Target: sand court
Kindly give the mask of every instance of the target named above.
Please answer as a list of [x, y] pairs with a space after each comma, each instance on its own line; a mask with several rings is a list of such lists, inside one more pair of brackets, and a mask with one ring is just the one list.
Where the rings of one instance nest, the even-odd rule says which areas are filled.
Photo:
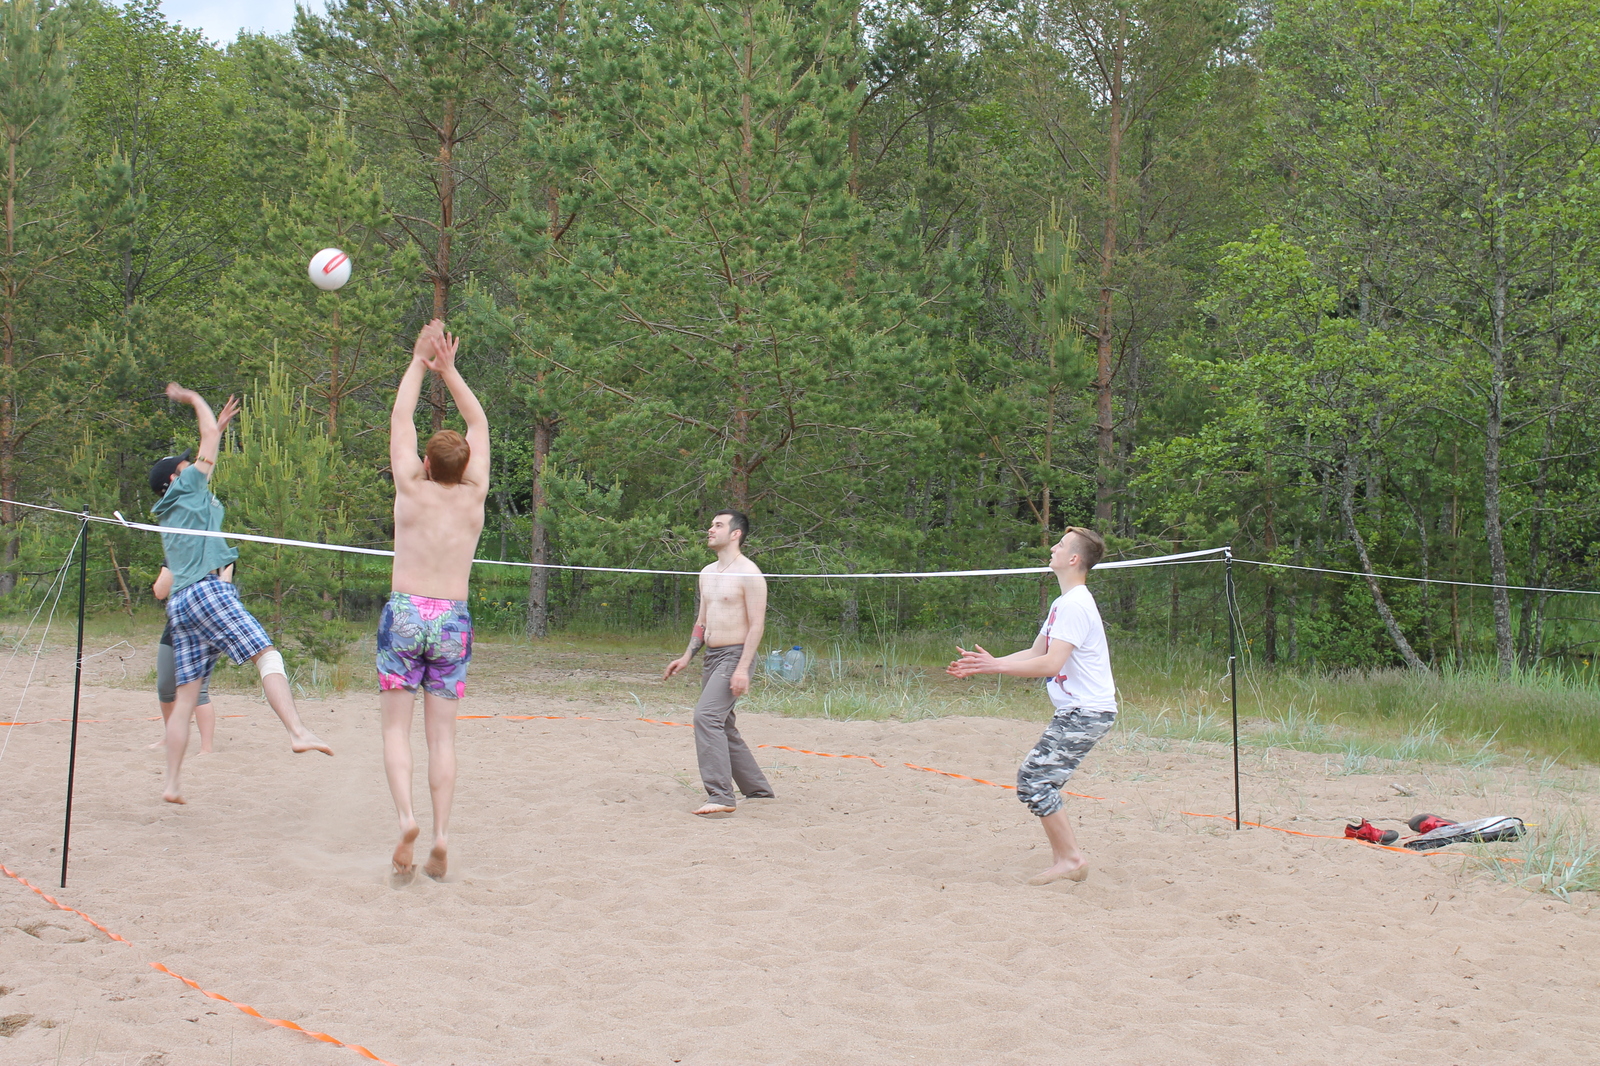
[[[1227, 809], [1231, 790], [1226, 749], [1110, 735], [1073, 783], [1101, 800], [1069, 799], [1094, 870], [1084, 885], [1026, 886], [1049, 855], [1037, 827], [1010, 791], [907, 768], [906, 762], [1006, 783], [1039, 725], [1000, 719], [850, 722], [740, 715], [750, 741], [869, 758], [841, 759], [770, 747], [757, 752], [779, 795], [714, 821], [687, 814], [701, 799], [689, 730], [639, 719], [687, 720], [679, 689], [588, 701], [490, 694], [462, 705], [474, 717], [459, 722], [460, 777], [448, 880], [395, 882], [387, 868], [395, 831], [381, 766], [376, 700], [365, 694], [300, 702], [304, 719], [338, 751], [335, 760], [290, 755], [278, 723], [258, 698], [221, 693], [217, 755], [190, 758], [185, 808], [160, 803], [161, 763], [144, 693], [100, 683], [87, 688], [78, 777], [70, 887], [56, 891], [67, 734], [61, 723], [15, 728], [0, 770], [1, 863], [129, 940], [120, 944], [5, 877], [0, 881], [0, 1063], [326, 1064], [362, 1062], [355, 1052], [264, 1024], [150, 969], [155, 961], [219, 994], [398, 1063], [1261, 1063], [1580, 1061], [1600, 1042], [1600, 926], [1589, 902], [1566, 903], [1493, 879], [1460, 855], [1429, 858], [1334, 840], [1231, 827], [1178, 812]], [[1404, 818], [1413, 808], [1529, 810], [1540, 785], [1511, 773], [1432, 772], [1416, 800], [1395, 800], [1385, 777], [1329, 774], [1326, 757], [1281, 751], [1247, 753], [1246, 816], [1311, 833], [1337, 833], [1344, 817]], [[70, 704], [59, 667], [27, 697], [38, 718]], [[419, 772], [416, 797], [426, 833], [426, 792]]]

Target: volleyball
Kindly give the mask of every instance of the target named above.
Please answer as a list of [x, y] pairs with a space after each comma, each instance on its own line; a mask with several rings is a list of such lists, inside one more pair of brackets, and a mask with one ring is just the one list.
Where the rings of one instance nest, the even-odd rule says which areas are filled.
[[308, 267], [309, 278], [320, 290], [331, 291], [340, 288], [348, 281], [351, 271], [351, 262], [349, 257], [338, 248], [325, 248], [317, 253], [312, 259]]

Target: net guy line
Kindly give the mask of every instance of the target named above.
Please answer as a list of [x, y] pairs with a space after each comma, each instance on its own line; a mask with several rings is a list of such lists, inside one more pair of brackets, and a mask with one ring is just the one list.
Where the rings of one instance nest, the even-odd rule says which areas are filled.
[[63, 592], [74, 555], [80, 546], [76, 539], [63, 563], [30, 620], [22, 635], [18, 637], [11, 656], [0, 670], [0, 679], [9, 673], [12, 663], [23, 646], [47, 600], [50, 600], [50, 612], [36, 648], [26, 679], [21, 687], [16, 711], [11, 715], [12, 723], [6, 730], [4, 741], [0, 745], [0, 760], [4, 757], [17, 719], [21, 719], [21, 712], [24, 705], [50, 630], [59, 600]]

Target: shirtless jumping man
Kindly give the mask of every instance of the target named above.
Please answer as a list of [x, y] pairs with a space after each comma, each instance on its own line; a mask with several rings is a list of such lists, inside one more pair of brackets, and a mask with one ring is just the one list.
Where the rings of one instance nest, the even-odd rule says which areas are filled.
[[219, 653], [226, 652], [237, 666], [249, 660], [257, 667], [266, 699], [290, 735], [293, 752], [319, 751], [331, 756], [332, 750], [304, 726], [296, 710], [282, 656], [258, 620], [241, 604], [236, 586], [219, 576], [236, 562], [239, 553], [222, 538], [182, 535], [181, 529], [220, 531], [226, 514], [222, 503], [210, 492], [209, 478], [216, 465], [223, 428], [240, 408], [231, 396], [218, 418], [199, 394], [174, 382], [167, 385], [166, 394], [170, 400], [191, 406], [196, 412], [200, 442], [192, 464], [186, 454], [162, 458], [151, 470], [150, 485], [161, 496], [152, 510], [161, 526], [175, 531], [162, 534], [166, 565], [172, 576], [167, 606], [173, 650], [173, 710], [166, 724], [167, 770], [163, 800], [182, 805], [181, 770], [190, 735], [190, 726], [205, 682]]
[[701, 695], [694, 713], [694, 728], [699, 768], [709, 801], [692, 813], [699, 815], [730, 814], [736, 810], [735, 783], [746, 798], [772, 798], [774, 794], [757, 761], [735, 727], [734, 705], [749, 690], [752, 665], [764, 631], [767, 590], [761, 570], [740, 551], [749, 529], [749, 519], [740, 512], [727, 510], [716, 513], [707, 534], [707, 546], [719, 557], [699, 574], [699, 611], [687, 650], [665, 668], [664, 681], [685, 668], [703, 645], [706, 649]]
[[[455, 742], [457, 703], [466, 693], [465, 679], [472, 652], [473, 629], [467, 601], [472, 562], [482, 528], [490, 467], [489, 432], [486, 413], [454, 365], [458, 343], [436, 319], [420, 331], [411, 363], [400, 382], [391, 416], [390, 458], [395, 488], [393, 589], [382, 613], [376, 642], [385, 769], [399, 819], [400, 839], [391, 857], [395, 874], [414, 873], [414, 844], [420, 832], [412, 806], [412, 760], [410, 732], [417, 689], [422, 688], [434, 835], [425, 873], [441, 880], [447, 871], [448, 826], [456, 778]], [[441, 430], [428, 440], [425, 457], [418, 459], [414, 412], [428, 371], [442, 378], [467, 426], [466, 438], [452, 430]]]

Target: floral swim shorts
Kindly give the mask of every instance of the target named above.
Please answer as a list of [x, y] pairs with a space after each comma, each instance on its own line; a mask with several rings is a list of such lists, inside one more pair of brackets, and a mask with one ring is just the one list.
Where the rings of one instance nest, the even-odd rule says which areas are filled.
[[377, 637], [377, 668], [381, 690], [424, 690], [453, 700], [465, 696], [465, 679], [472, 652], [473, 628], [467, 603], [393, 592], [382, 612]]

